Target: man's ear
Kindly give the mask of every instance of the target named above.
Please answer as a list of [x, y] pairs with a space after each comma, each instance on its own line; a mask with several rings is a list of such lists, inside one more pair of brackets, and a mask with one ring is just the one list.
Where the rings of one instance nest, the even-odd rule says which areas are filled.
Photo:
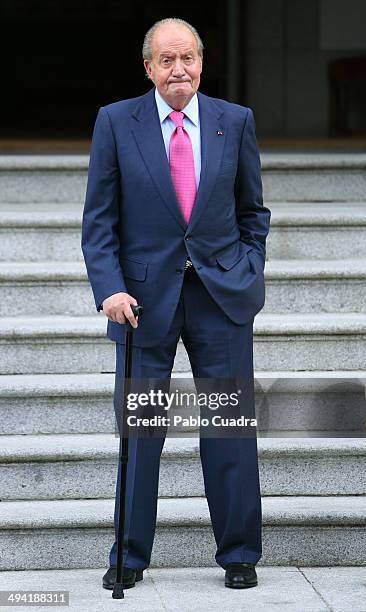
[[146, 72], [146, 76], [151, 80], [152, 80], [151, 73], [150, 61], [145, 59], [144, 62], [144, 67]]

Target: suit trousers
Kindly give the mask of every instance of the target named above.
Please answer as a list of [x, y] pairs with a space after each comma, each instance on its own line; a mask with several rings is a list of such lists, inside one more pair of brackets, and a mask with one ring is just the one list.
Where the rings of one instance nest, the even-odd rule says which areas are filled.
[[[154, 378], [170, 379], [178, 342], [180, 336], [188, 355], [194, 379], [242, 378], [253, 382], [253, 320], [243, 325], [234, 324], [211, 297], [195, 270], [191, 269], [185, 272], [180, 298], [168, 334], [159, 345], [149, 348], [133, 347], [132, 378]], [[262, 555], [262, 513], [256, 435], [249, 437], [200, 437], [200, 453], [205, 491], [217, 550], [215, 556], [216, 563], [224, 568], [230, 563], [235, 562], [256, 564]], [[129, 457], [128, 461], [125, 506], [124, 566], [133, 569], [144, 569], [149, 566], [156, 525], [160, 459], [165, 437], [136, 437], [129, 438]], [[124, 377], [124, 344], [116, 343], [116, 383]], [[114, 517], [115, 533], [117, 538], [120, 484], [120, 460], [118, 464]], [[110, 566], [117, 566], [117, 546], [114, 540], [109, 556]]]

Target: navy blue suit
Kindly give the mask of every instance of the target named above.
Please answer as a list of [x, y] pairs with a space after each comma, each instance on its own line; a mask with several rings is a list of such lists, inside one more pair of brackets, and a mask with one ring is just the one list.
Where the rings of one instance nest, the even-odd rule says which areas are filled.
[[[97, 310], [101, 310], [104, 299], [117, 292], [128, 292], [145, 308], [134, 335], [134, 377], [170, 378], [178, 340], [182, 338], [195, 378], [253, 378], [252, 331], [254, 316], [264, 305], [264, 284], [265, 244], [269, 228], [270, 212], [263, 204], [260, 164], [252, 110], [198, 93], [200, 118], [202, 167], [199, 188], [188, 227], [183, 218], [172, 184], [153, 89], [145, 95], [111, 104], [99, 110], [93, 135], [82, 229], [82, 248]], [[200, 439], [200, 448], [205, 488], [217, 547], [216, 560], [222, 567], [233, 561], [256, 563], [261, 556], [261, 508], [256, 437], [232, 439]], [[149, 564], [155, 528], [160, 455], [164, 441], [164, 437], [152, 439], [131, 439], [128, 468], [126, 502], [125, 567], [145, 569]], [[107, 335], [116, 342], [116, 381], [123, 376], [124, 350], [124, 325], [108, 321]], [[187, 255], [191, 260], [195, 270], [183, 273]], [[114, 542], [110, 554], [110, 565], [116, 565], [116, 547]], [[115, 514], [117, 520], [120, 473], [118, 469]]]

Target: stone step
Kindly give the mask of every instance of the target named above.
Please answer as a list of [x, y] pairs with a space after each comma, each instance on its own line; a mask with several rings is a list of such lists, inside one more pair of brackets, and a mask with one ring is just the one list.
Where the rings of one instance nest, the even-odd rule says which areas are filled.
[[73, 317], [49, 316], [34, 318], [29, 317], [19, 318], [15, 317], [3, 318], [0, 322], [0, 374], [58, 373], [110, 372], [114, 370], [115, 344], [106, 338], [106, 319], [103, 314], [91, 317]]
[[314, 203], [284, 202], [268, 202], [268, 206], [271, 210], [271, 225], [267, 243], [267, 256], [269, 260], [282, 259], [324, 260], [335, 259], [364, 259], [366, 255], [366, 202], [318, 202]]
[[0, 377], [0, 435], [18, 434], [83, 433], [110, 433], [115, 431], [115, 421], [113, 404], [114, 374], [93, 374], [58, 374], [4, 375]]
[[[4, 375], [0, 377], [0, 435], [39, 434], [81, 434], [90, 433], [103, 434], [116, 432], [113, 402], [114, 374], [94, 374], [56, 374]], [[310, 431], [315, 431], [319, 435], [330, 435], [330, 431], [341, 432], [352, 432], [357, 435], [364, 431], [366, 402], [365, 394], [366, 378], [364, 371], [343, 371], [329, 372], [325, 371], [301, 372], [284, 371], [272, 372], [255, 372], [256, 413], [258, 424], [258, 432], [264, 435], [269, 431], [272, 435], [285, 430], [289, 436], [298, 431], [308, 436]], [[191, 372], [173, 373], [171, 391], [193, 392], [195, 388]]]
[[[366, 202], [278, 202], [266, 201], [266, 205], [272, 210], [271, 227], [267, 243], [267, 255], [269, 260], [276, 259], [357, 259], [366, 257]], [[80, 232], [82, 213], [82, 203], [56, 205], [52, 203], [13, 204], [0, 202], [0, 261], [83, 261]]]
[[[115, 346], [106, 336], [106, 320], [103, 314], [95, 316], [79, 317], [46, 316], [42, 317], [3, 317], [0, 322], [0, 374], [12, 374], [113, 372], [115, 360]], [[255, 353], [254, 362], [256, 370], [363, 370], [366, 365], [366, 315], [361, 313], [279, 314], [260, 313], [255, 320]], [[186, 372], [190, 370], [189, 361], [183, 344], [179, 341], [174, 366], [174, 372]]]
[[4, 299], [0, 307], [0, 315], [5, 316], [11, 312], [13, 316], [36, 316], [43, 311], [49, 315], [57, 315], [86, 316], [96, 313], [95, 305], [84, 262], [58, 261], [52, 261], [44, 262], [38, 261], [36, 262], [0, 262], [0, 289]]
[[268, 153], [260, 155], [263, 166], [262, 174], [264, 191], [264, 200], [269, 201], [306, 201], [315, 202], [320, 201], [324, 202], [343, 201], [363, 201], [366, 184], [366, 153]]
[[[0, 497], [2, 501], [62, 499], [97, 499], [113, 497], [115, 493], [118, 459], [119, 438], [112, 434], [70, 434], [66, 435], [2, 436], [0, 451]], [[364, 476], [366, 465], [366, 439], [354, 438], [312, 438], [262, 438], [258, 437], [258, 452], [260, 471], [261, 491], [263, 496], [324, 495], [366, 495], [366, 480]], [[161, 460], [159, 493], [160, 497], [186, 497], [205, 496], [199, 452], [199, 438], [166, 438]]]
[[[5, 501], [0, 504], [0, 570], [99, 567], [104, 565], [115, 537], [113, 525], [114, 499], [109, 499], [89, 500]], [[366, 496], [352, 495], [339, 497], [299, 496], [263, 497], [263, 555], [259, 563], [265, 565], [365, 565], [366, 553]], [[158, 505], [158, 516], [151, 565], [162, 567], [202, 567], [215, 565], [214, 555], [216, 550], [206, 498], [160, 498]]]
[[[277, 260], [267, 262], [265, 271], [266, 283], [266, 301], [264, 311], [269, 313], [322, 312], [366, 312], [366, 259], [334, 261]], [[0, 290], [3, 297], [0, 303], [0, 316], [36, 316], [43, 312], [52, 315], [89, 316], [95, 313], [95, 305], [83, 262], [52, 262], [0, 262]]]
[[[366, 155], [361, 153], [286, 153], [263, 153], [261, 157], [264, 197], [266, 201], [364, 201], [366, 187]], [[57, 203], [84, 202], [89, 157], [85, 155], [9, 155], [0, 157], [0, 201], [8, 203], [33, 203], [52, 202]]]
[[365, 369], [366, 363], [366, 354], [364, 344], [366, 340], [366, 317], [361, 313], [340, 313], [272, 314], [260, 313], [256, 318], [254, 323], [255, 337], [255, 355], [254, 360], [255, 368], [262, 370], [273, 370], [275, 365], [276, 370], [291, 370], [295, 371], [310, 370], [346, 370]]
[[0, 157], [0, 201], [9, 204], [33, 204], [52, 203], [58, 205], [73, 202], [80, 203], [84, 201], [86, 187], [89, 156], [83, 155], [9, 155]]
[[0, 261], [81, 261], [83, 257], [81, 249], [81, 230], [82, 204], [64, 204], [56, 206], [52, 203], [10, 204], [5, 202], [0, 204]]
[[266, 281], [266, 300], [263, 313], [302, 313], [313, 312], [317, 313], [334, 312], [344, 313], [351, 312], [366, 312], [366, 259], [342, 260], [273, 260], [266, 263], [265, 275]]

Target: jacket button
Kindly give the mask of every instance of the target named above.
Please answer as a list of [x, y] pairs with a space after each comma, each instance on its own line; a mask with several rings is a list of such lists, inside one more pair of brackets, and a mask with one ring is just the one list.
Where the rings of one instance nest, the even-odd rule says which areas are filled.
[[185, 237], [186, 242], [188, 240], [190, 240], [191, 236], [192, 235], [189, 235]]

